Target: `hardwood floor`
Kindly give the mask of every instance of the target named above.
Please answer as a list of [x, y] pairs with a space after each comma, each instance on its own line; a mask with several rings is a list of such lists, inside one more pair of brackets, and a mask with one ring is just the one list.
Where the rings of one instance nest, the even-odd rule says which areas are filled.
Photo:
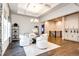
[[[61, 47], [58, 48], [44, 53], [37, 56], [79, 56], [79, 42], [75, 42], [63, 40], [61, 44]], [[10, 46], [8, 48], [4, 55], [5, 56], [25, 56], [25, 51], [24, 53], [23, 47], [21, 47], [19, 46], [19, 42], [14, 42], [14, 46], [13, 44], [11, 49]]]
[[48, 52], [45, 53], [47, 54], [44, 53], [39, 56], [45, 55], [50, 56], [79, 56], [79, 43], [77, 42], [68, 41], [64, 40], [63, 42], [62, 40], [61, 47], [56, 49], [55, 49]]

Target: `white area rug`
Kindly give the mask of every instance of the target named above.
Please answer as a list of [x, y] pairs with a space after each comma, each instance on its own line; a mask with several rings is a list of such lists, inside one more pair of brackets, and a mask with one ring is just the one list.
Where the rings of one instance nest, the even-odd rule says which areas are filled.
[[35, 46], [37, 45], [33, 44], [28, 46], [23, 47], [25, 52], [26, 56], [35, 56], [43, 53], [49, 51], [53, 49], [55, 49], [61, 46], [58, 45], [53, 43], [48, 42], [48, 48], [43, 50], [40, 49]]

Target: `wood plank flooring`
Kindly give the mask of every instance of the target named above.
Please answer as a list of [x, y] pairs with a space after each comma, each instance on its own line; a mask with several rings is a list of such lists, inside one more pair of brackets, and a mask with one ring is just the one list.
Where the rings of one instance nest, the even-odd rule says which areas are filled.
[[[79, 56], [79, 42], [75, 42], [71, 41], [63, 40], [61, 44], [61, 47], [50, 51], [44, 53], [37, 56]], [[12, 48], [9, 46], [4, 55], [5, 56], [25, 56], [25, 53], [23, 47], [21, 47], [19, 46], [19, 42], [14, 42], [14, 45], [13, 43]]]

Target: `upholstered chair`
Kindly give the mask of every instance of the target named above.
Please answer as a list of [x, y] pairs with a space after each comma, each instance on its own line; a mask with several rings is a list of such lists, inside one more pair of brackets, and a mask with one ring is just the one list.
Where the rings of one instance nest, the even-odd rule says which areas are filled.
[[46, 49], [48, 46], [48, 35], [46, 34], [44, 34], [39, 37], [37, 37], [36, 42], [36, 47], [40, 49]]
[[20, 46], [25, 46], [30, 45], [30, 40], [31, 40], [28, 36], [24, 35], [20, 35]]

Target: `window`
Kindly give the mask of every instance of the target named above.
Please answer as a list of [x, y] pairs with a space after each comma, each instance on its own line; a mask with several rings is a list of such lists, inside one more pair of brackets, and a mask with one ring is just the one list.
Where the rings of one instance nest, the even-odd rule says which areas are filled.
[[5, 40], [6, 42], [7, 38], [8, 40], [11, 35], [11, 26], [10, 22], [6, 19], [4, 18], [2, 21], [2, 42], [3, 44]]

